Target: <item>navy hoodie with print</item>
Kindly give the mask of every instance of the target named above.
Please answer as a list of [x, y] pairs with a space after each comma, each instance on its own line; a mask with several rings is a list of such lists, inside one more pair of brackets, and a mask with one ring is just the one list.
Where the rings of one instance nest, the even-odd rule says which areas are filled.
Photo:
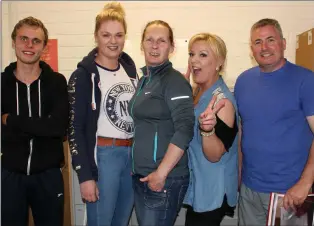
[[[101, 100], [101, 91], [99, 87], [100, 78], [96, 64], [95, 59], [98, 50], [95, 48], [78, 64], [77, 68], [73, 73], [70, 78], [68, 86], [68, 90], [70, 106], [70, 121], [68, 130], [70, 150], [72, 157], [72, 164], [75, 171], [77, 172], [79, 183], [89, 180], [98, 180], [98, 171], [95, 159], [95, 150], [97, 125]], [[130, 78], [135, 79], [137, 78], [136, 68], [134, 63], [130, 56], [123, 52], [122, 53], [118, 61], [123, 67]]]
[[63, 147], [63, 140], [66, 134], [66, 130], [68, 123], [68, 112], [67, 83], [65, 77], [59, 73], [53, 71], [49, 65], [42, 61], [39, 64], [42, 70], [41, 74], [38, 79], [32, 82], [29, 86], [16, 79], [14, 72], [17, 66], [16, 62], [10, 64], [1, 75], [1, 115], [8, 114], [6, 125], [1, 124], [1, 148], [2, 153], [1, 162], [1, 167], [10, 171], [31, 175], [35, 173], [39, 173], [45, 170], [53, 168], [60, 168], [64, 160]]

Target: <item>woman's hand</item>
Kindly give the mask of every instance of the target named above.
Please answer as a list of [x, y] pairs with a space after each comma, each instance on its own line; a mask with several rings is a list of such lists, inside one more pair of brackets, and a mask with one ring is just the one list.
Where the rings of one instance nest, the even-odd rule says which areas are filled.
[[217, 122], [216, 117], [217, 112], [222, 108], [225, 106], [225, 101], [224, 99], [220, 99], [216, 104], [217, 96], [218, 95], [214, 95], [211, 100], [208, 106], [203, 113], [201, 113], [198, 120], [199, 122], [199, 126], [203, 131], [208, 132], [212, 131], [215, 126]]
[[143, 178], [140, 179], [141, 182], [146, 182], [148, 183], [148, 187], [153, 191], [158, 192], [162, 191], [163, 188], [165, 184], [166, 176], [161, 175], [158, 171], [157, 169], [156, 171], [155, 171], [151, 173], [147, 176]]
[[81, 198], [82, 196], [83, 201], [92, 202], [97, 202], [95, 201], [99, 200], [99, 191], [96, 182], [93, 180], [89, 180], [80, 184]]

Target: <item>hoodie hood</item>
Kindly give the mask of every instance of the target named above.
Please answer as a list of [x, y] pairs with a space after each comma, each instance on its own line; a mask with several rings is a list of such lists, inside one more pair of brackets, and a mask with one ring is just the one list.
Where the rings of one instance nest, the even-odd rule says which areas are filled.
[[[88, 55], [83, 58], [81, 62], [79, 62], [77, 66], [78, 68], [82, 68], [90, 74], [95, 73], [93, 74], [98, 74], [97, 68], [95, 63], [95, 59], [98, 53], [98, 49], [97, 47], [90, 51]], [[120, 64], [124, 67], [129, 77], [134, 78], [136, 78], [136, 69], [134, 61], [132, 59], [127, 53], [123, 52], [122, 52], [118, 60]]]
[[[98, 48], [96, 47], [86, 56], [82, 59], [82, 61], [78, 63], [77, 68], [77, 70], [82, 72], [84, 72], [79, 74], [82, 76], [86, 76], [91, 80], [92, 86], [92, 100], [91, 98], [92, 109], [95, 110], [97, 109], [97, 105], [96, 96], [100, 95], [100, 91], [98, 85], [95, 84], [99, 84], [100, 78], [97, 67], [95, 61], [95, 59], [98, 53]], [[136, 68], [134, 62], [129, 55], [124, 52], [122, 52], [118, 60], [119, 62], [125, 70], [130, 79], [137, 79], [137, 73]]]
[[[38, 79], [35, 80], [38, 82], [37, 88], [38, 98], [38, 109], [39, 117], [41, 117], [42, 110], [41, 112], [42, 105], [41, 101], [42, 95], [41, 96], [42, 90], [40, 89], [42, 89], [41, 85], [45, 80], [46, 84], [48, 84], [52, 82], [55, 78], [56, 75], [61, 75], [58, 73], [53, 71], [51, 67], [46, 63], [43, 61], [39, 61], [39, 66], [42, 70]], [[19, 100], [20, 96], [19, 95], [19, 87], [21, 82], [19, 82], [14, 73], [17, 67], [17, 62], [14, 62], [7, 66], [2, 74], [2, 80], [4, 84], [8, 85], [14, 83], [15, 83], [16, 89], [15, 88], [16, 94], [16, 103], [17, 109], [16, 114], [19, 115], [20, 111]], [[30, 118], [31, 116], [31, 112], [29, 116]]]
[[[17, 66], [17, 62], [13, 62], [11, 63], [6, 67], [4, 71], [3, 76], [11, 76], [15, 77], [14, 74], [15, 69], [16, 71]], [[43, 61], [40, 61], [39, 64], [40, 68], [41, 68], [43, 73], [41, 74], [49, 75], [55, 73], [49, 65]]]

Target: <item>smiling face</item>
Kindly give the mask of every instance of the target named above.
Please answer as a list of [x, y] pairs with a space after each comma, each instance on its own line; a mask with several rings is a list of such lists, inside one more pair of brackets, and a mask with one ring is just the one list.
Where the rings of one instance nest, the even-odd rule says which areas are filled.
[[254, 57], [263, 72], [271, 72], [277, 70], [283, 66], [285, 62], [284, 55], [284, 51], [286, 48], [286, 40], [281, 37], [279, 32], [274, 26], [270, 25], [262, 26], [251, 31], [251, 49]]
[[34, 26], [24, 25], [21, 27], [16, 31], [16, 35], [15, 40], [12, 41], [12, 46], [15, 50], [17, 61], [26, 64], [34, 64], [38, 62], [39, 62], [41, 56], [45, 46], [44, 45], [44, 38], [45, 40], [44, 32], [41, 28]]
[[201, 40], [197, 41], [196, 41], [191, 45], [189, 55], [189, 65], [192, 73], [193, 79], [194, 82], [199, 85], [203, 85], [207, 83], [212, 81], [215, 76], [218, 76], [219, 70], [219, 69], [222, 64], [217, 58], [207, 41]]
[[142, 42], [142, 49], [144, 52], [146, 64], [148, 66], [157, 66], [163, 63], [169, 59], [169, 54], [173, 52], [174, 49], [173, 44], [170, 39], [169, 28], [166, 27], [160, 24], [153, 24], [146, 27]]
[[95, 35], [95, 40], [96, 40], [99, 52], [103, 57], [110, 59], [118, 59], [120, 55], [123, 50], [125, 42], [125, 31], [122, 23], [118, 21], [112, 20], [107, 20], [109, 21], [104, 21], [99, 28]]

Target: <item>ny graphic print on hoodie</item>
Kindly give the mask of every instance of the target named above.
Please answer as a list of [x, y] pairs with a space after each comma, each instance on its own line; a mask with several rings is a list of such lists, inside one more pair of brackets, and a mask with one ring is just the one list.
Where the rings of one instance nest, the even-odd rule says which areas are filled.
[[[68, 88], [70, 107], [69, 141], [73, 167], [77, 173], [78, 177], [80, 183], [90, 180], [98, 181], [98, 170], [95, 159], [96, 141], [97, 136], [110, 137], [126, 139], [133, 135], [133, 125], [131, 125], [129, 116], [126, 108], [128, 103], [127, 97], [135, 91], [135, 86], [138, 80], [135, 65], [130, 56], [123, 52], [119, 59], [119, 64], [122, 66], [111, 72], [107, 69], [96, 64], [95, 59], [97, 52], [97, 48], [95, 48], [79, 63], [77, 68], [71, 76], [69, 81]], [[111, 80], [120, 73], [125, 71], [129, 79], [115, 84], [107, 78], [101, 78], [100, 75], [110, 76]], [[98, 117], [102, 117], [106, 124], [101, 124]], [[108, 89], [104, 96], [102, 89]]]

